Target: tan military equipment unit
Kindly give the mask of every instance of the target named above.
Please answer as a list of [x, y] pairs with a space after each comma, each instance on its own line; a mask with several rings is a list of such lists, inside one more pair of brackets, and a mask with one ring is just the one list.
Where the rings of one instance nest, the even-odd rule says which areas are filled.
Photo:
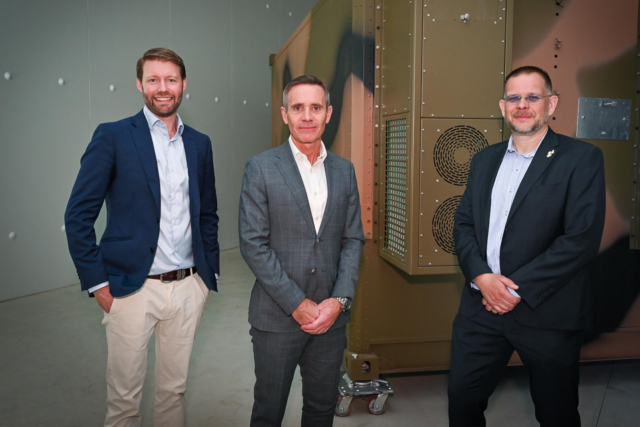
[[[582, 361], [640, 357], [640, 273], [634, 269], [639, 257], [638, 222], [638, 149], [640, 52], [638, 48], [638, 1], [560, 0], [321, 0], [279, 52], [272, 56], [272, 145], [282, 144], [289, 137], [279, 112], [283, 87], [290, 79], [303, 74], [315, 74], [329, 83], [334, 114], [323, 139], [328, 149], [354, 162], [357, 172], [366, 242], [345, 357], [346, 372], [351, 381], [377, 380], [380, 374], [448, 369], [452, 324], [465, 283], [457, 263], [452, 235], [454, 213], [465, 188], [471, 157], [483, 148], [509, 138], [498, 105], [505, 75], [513, 68], [533, 64], [548, 71], [561, 101], [549, 124], [557, 132], [587, 140], [604, 150], [607, 188], [607, 218], [599, 257], [589, 266], [595, 289], [595, 327], [582, 351]], [[382, 413], [389, 388], [385, 381], [366, 384], [343, 381], [338, 415], [347, 415], [353, 395], [381, 395], [368, 406], [373, 413]], [[520, 363], [516, 353], [510, 363]]]

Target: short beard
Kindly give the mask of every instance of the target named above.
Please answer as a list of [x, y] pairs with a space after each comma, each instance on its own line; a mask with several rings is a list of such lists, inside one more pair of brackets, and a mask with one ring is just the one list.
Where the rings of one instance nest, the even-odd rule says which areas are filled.
[[[153, 103], [153, 97], [148, 97], [143, 91], [143, 96], [144, 102], [148, 109], [154, 114], [158, 117], [166, 118], [176, 113], [182, 101], [182, 92], [176, 99], [173, 108], [167, 111], [162, 111], [157, 108]], [[159, 94], [153, 95], [155, 96]]]
[[537, 121], [528, 129], [518, 129], [514, 123], [513, 119], [507, 119], [506, 122], [512, 133], [512, 134], [520, 136], [530, 136], [534, 135], [540, 131], [548, 122], [549, 110], [547, 106], [544, 113], [544, 119], [541, 121]]

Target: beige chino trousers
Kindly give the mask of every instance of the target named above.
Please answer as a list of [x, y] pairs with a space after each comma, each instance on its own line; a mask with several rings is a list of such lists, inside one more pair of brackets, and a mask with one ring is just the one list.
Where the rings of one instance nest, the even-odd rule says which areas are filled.
[[156, 356], [155, 376], [156, 386], [154, 413], [155, 427], [182, 427], [185, 423], [186, 407], [185, 394], [189, 366], [194, 340], [209, 290], [197, 274], [179, 280], [166, 283], [149, 278], [138, 292], [121, 298], [115, 298], [110, 313], [105, 313], [103, 323], [106, 327], [108, 351], [107, 372], [107, 412], [104, 427], [140, 427], [141, 417], [139, 410], [147, 362], [147, 346], [152, 335], [155, 330]]

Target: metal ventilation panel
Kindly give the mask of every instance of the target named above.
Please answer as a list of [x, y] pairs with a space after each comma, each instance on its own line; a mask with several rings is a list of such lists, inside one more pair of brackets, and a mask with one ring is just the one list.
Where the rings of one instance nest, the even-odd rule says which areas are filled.
[[383, 179], [384, 201], [384, 240], [383, 251], [394, 258], [404, 261], [408, 251], [407, 232], [407, 225], [408, 213], [407, 209], [408, 185], [408, 134], [407, 117], [401, 117], [386, 120], [384, 128], [384, 175]]
[[419, 267], [441, 267], [458, 265], [453, 237], [454, 215], [466, 187], [472, 157], [491, 144], [502, 141], [503, 135], [501, 131], [503, 123], [501, 119], [485, 120], [422, 119], [422, 126], [420, 186], [419, 258]]

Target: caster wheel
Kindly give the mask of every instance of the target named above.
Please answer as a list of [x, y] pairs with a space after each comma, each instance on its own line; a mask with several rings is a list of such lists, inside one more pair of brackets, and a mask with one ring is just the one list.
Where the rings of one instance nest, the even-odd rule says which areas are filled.
[[341, 417], [346, 417], [350, 414], [351, 410], [351, 405], [349, 405], [346, 409], [346, 411], [342, 412], [340, 408], [340, 404], [343, 400], [343, 396], [339, 396], [337, 405], [334, 412], [336, 416]]
[[373, 396], [369, 397], [368, 402], [368, 410], [371, 414], [376, 415], [380, 415], [384, 413], [386, 409], [386, 405], [384, 405], [380, 408], [375, 408], [375, 403], [377, 396]]

